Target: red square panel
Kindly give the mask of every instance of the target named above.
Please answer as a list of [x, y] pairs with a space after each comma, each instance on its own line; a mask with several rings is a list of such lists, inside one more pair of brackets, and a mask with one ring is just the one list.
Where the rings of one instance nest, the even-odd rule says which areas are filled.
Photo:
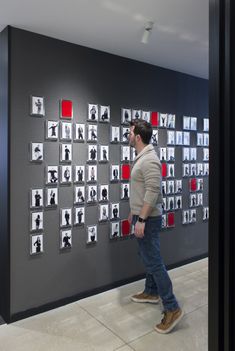
[[129, 180], [130, 178], [130, 165], [128, 164], [123, 164], [121, 169], [122, 173], [122, 180]]
[[152, 112], [151, 115], [151, 122], [152, 126], [158, 126], [158, 112]]
[[191, 180], [190, 178], [190, 191], [193, 192], [197, 190], [197, 179], [196, 178], [192, 178]]
[[166, 177], [167, 175], [167, 164], [166, 163], [162, 163], [162, 177]]
[[61, 100], [61, 104], [60, 108], [61, 114], [60, 116], [61, 118], [72, 119], [73, 115], [73, 105], [71, 100]]
[[130, 224], [128, 220], [122, 220], [121, 226], [122, 232], [122, 236], [126, 236], [130, 235]]
[[173, 212], [169, 212], [167, 215], [167, 226], [170, 227], [171, 227], [175, 225], [175, 213]]

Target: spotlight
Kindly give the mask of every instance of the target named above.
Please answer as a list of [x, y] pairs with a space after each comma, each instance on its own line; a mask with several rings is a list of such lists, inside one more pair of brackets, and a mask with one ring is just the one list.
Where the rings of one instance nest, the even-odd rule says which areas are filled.
[[145, 26], [145, 28], [141, 41], [142, 43], [146, 44], [148, 43], [150, 34], [153, 28], [154, 22], [150, 22], [152, 21], [148, 22], [147, 22]]

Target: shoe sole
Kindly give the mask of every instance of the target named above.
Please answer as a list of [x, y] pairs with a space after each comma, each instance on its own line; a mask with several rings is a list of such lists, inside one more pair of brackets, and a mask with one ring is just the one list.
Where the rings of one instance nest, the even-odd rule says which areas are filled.
[[131, 296], [131, 300], [134, 302], [141, 303], [147, 303], [156, 304], [160, 302], [160, 299], [152, 300], [144, 299], [140, 299], [132, 297]]
[[163, 334], [167, 334], [172, 331], [175, 326], [180, 322], [184, 315], [185, 314], [183, 310], [182, 311], [182, 312], [180, 316], [178, 317], [171, 326], [171, 327], [165, 330], [159, 329], [158, 329], [156, 325], [154, 328], [158, 333]]

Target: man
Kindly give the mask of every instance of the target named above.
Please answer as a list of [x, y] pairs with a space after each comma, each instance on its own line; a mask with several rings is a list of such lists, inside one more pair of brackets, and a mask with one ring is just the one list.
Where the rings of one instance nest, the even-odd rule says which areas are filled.
[[139, 252], [146, 268], [146, 277], [145, 288], [143, 292], [132, 296], [132, 301], [142, 303], [146, 302], [153, 303], [158, 303], [161, 298], [164, 309], [164, 316], [161, 322], [155, 326], [155, 330], [163, 334], [169, 333], [183, 317], [183, 313], [173, 293], [172, 283], [166, 270], [160, 254], [160, 249], [159, 232], [161, 228], [162, 219], [161, 215], [162, 207], [161, 180], [161, 164], [153, 146], [149, 144], [152, 136], [152, 128], [151, 124], [143, 120], [135, 120], [131, 122], [129, 141], [130, 146], [134, 147], [137, 153], [133, 166], [131, 174], [130, 203], [131, 212], [129, 216], [129, 222], [134, 225], [134, 233], [137, 239], [139, 247]]

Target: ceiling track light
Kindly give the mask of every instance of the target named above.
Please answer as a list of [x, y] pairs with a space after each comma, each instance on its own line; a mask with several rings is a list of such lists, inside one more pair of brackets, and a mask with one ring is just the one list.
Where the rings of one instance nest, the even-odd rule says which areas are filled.
[[146, 23], [144, 32], [142, 36], [141, 42], [145, 44], [147, 44], [149, 40], [149, 37], [151, 33], [153, 28], [154, 22], [150, 21]]

